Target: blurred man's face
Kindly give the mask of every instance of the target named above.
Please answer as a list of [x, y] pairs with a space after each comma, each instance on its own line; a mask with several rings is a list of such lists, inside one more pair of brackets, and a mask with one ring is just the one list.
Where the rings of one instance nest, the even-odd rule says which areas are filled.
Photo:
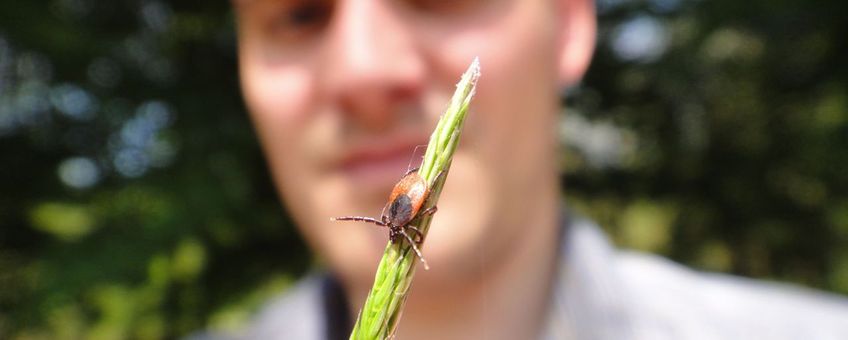
[[476, 55], [481, 58], [482, 78], [429, 235], [423, 251], [433, 270], [422, 275], [421, 281], [456, 278], [476, 272], [484, 253], [489, 262], [510, 254], [510, 245], [534, 227], [522, 222], [533, 209], [535, 193], [542, 186], [555, 185], [555, 127], [558, 104], [560, 29], [559, 5], [551, 1], [481, 0], [245, 0], [236, 2], [239, 31], [241, 78], [245, 97], [283, 199], [307, 239], [344, 279], [370, 282], [389, 232], [371, 224], [329, 221], [332, 216], [359, 215], [378, 217], [394, 184], [411, 165], [418, 166], [425, 147], [412, 154], [417, 145], [425, 145], [461, 74]]

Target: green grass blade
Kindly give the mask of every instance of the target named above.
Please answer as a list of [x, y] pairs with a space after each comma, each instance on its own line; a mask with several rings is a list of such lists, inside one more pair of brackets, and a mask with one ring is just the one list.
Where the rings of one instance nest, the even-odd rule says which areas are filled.
[[[390, 338], [397, 328], [413, 277], [418, 260], [410, 245], [404, 242], [393, 243], [389, 242], [379, 265], [374, 284], [360, 313], [350, 337], [353, 340], [380, 340]], [[421, 165], [418, 171], [431, 187], [431, 192], [424, 208], [436, 205], [447, 175], [453, 155], [457, 147], [464, 121], [480, 75], [479, 61], [476, 57], [467, 71], [463, 74], [455, 92], [444, 114], [440, 119], [431, 137]], [[425, 216], [411, 223], [418, 226], [426, 237], [432, 216]], [[444, 172], [438, 183], [433, 183], [440, 172]]]

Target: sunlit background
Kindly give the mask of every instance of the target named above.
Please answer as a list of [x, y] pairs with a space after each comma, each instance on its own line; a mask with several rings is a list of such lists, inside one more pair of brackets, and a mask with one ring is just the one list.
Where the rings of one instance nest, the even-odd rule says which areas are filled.
[[[0, 339], [149, 339], [174, 338], [202, 328], [237, 329], [265, 299], [282, 291], [312, 266], [313, 260], [279, 206], [238, 92], [233, 20], [227, 1], [188, 1], [0, 0]], [[846, 2], [801, 0], [598, 0], [600, 46], [583, 85], [563, 91], [566, 112], [561, 125], [566, 199], [574, 209], [600, 222], [620, 246], [659, 253], [702, 270], [719, 271], [848, 293], [848, 31]]]

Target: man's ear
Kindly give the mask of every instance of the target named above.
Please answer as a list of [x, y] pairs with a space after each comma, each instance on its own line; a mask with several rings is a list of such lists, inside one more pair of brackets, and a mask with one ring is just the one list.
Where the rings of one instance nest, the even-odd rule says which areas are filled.
[[596, 36], [596, 20], [594, 0], [558, 0], [559, 28], [559, 79], [562, 86], [571, 86], [579, 82], [587, 69], [594, 51]]

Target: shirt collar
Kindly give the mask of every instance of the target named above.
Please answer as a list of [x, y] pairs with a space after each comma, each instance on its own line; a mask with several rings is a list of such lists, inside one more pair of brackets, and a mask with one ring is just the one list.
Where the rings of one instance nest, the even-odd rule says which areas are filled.
[[597, 225], [585, 219], [564, 212], [562, 225], [558, 267], [555, 275], [548, 318], [541, 339], [627, 339], [631, 333], [632, 322], [625, 305], [626, 292], [615, 270], [615, 250]]

